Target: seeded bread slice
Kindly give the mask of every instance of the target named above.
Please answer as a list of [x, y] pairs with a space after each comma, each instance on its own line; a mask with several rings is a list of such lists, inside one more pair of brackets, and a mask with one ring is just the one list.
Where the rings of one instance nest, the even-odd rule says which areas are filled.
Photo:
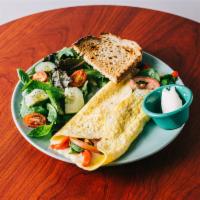
[[116, 83], [120, 81], [125, 76], [135, 69], [138, 63], [140, 63], [142, 59], [142, 50], [140, 46], [135, 42], [130, 40], [122, 39], [121, 38], [109, 33], [103, 33], [99, 37], [89, 36], [82, 38], [76, 42], [72, 46], [76, 52], [83, 56], [84, 60], [94, 68], [100, 72], [112, 81]]

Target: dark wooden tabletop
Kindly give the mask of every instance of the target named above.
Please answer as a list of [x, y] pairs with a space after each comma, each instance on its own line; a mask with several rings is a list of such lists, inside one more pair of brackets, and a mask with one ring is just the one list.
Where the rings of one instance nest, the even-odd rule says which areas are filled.
[[[5, 200], [26, 199], [83, 199], [108, 200], [112, 199], [137, 200], [200, 200], [200, 73], [200, 25], [196, 22], [169, 14], [150, 10], [127, 7], [103, 6], [80, 7], [61, 9], [45, 12], [22, 18], [0, 26], [0, 123], [1, 127], [0, 136], [0, 199]], [[166, 148], [155, 155], [143, 160], [127, 165], [115, 167], [105, 167], [93, 172], [87, 172], [72, 165], [54, 159], [40, 152], [24, 140], [15, 125], [12, 119], [10, 105], [12, 92], [17, 81], [16, 68], [20, 66], [25, 69], [44, 56], [70, 44], [82, 36], [101, 33], [102, 32], [111, 32], [125, 38], [135, 40], [147, 51], [160, 58], [178, 71], [185, 84], [191, 88], [194, 94], [194, 99], [191, 111], [190, 119], [177, 139]]]

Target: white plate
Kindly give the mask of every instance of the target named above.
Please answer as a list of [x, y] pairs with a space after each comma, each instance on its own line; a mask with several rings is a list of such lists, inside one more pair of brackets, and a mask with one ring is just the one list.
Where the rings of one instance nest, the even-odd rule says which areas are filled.
[[[116, 165], [128, 163], [136, 161], [142, 159], [151, 155], [159, 151], [165, 147], [174, 140], [181, 131], [183, 127], [173, 130], [164, 130], [155, 125], [151, 120], [145, 127], [143, 131], [140, 135], [131, 146], [127, 152], [117, 160], [109, 165]], [[50, 156], [55, 158], [66, 162], [70, 162], [70, 160], [48, 149], [49, 142], [49, 138], [36, 139], [28, 137], [26, 133], [30, 131], [30, 129], [26, 127], [23, 123], [19, 113], [20, 109], [20, 103], [22, 99], [22, 96], [20, 91], [22, 87], [22, 84], [18, 82], [14, 90], [11, 103], [11, 109], [13, 118], [16, 125], [23, 137], [33, 146], [44, 153]], [[143, 51], [143, 62], [148, 65], [155, 68], [161, 75], [167, 74], [173, 71], [169, 66], [159, 59], [154, 56], [147, 53]], [[179, 78], [176, 84], [184, 84]]]

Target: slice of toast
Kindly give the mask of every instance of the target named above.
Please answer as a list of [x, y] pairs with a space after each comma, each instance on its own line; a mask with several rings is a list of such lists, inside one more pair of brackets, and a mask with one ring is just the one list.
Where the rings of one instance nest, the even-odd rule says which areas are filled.
[[109, 33], [103, 33], [99, 37], [89, 36], [82, 38], [76, 42], [72, 46], [76, 52], [83, 56], [84, 60], [94, 68], [100, 72], [112, 81], [116, 83], [123, 79], [129, 73], [134, 70], [138, 63], [140, 63], [142, 59], [142, 50], [140, 46], [135, 42], [130, 40], [122, 39], [121, 38]]

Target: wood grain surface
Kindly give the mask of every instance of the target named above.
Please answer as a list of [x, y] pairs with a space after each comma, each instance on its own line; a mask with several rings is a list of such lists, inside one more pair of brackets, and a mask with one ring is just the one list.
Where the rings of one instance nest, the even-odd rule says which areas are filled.
[[[200, 92], [200, 25], [195, 22], [179, 17], [165, 13], [150, 10], [126, 7], [104, 6], [87, 6], [54, 10], [33, 15], [0, 26], [0, 123], [1, 127], [0, 136], [0, 200], [56, 199], [85, 200], [89, 199], [116, 200], [196, 200], [200, 199]], [[102, 168], [93, 172], [86, 172], [73, 165], [56, 160], [40, 152], [25, 141], [17, 129], [12, 119], [10, 106], [12, 93], [17, 81], [16, 68], [20, 66], [25, 69], [44, 56], [70, 44], [82, 36], [101, 33], [102, 32], [111, 32], [126, 38], [135, 40], [147, 51], [162, 59], [179, 72], [185, 84], [191, 88], [194, 93], [194, 100], [191, 110], [191, 118], [178, 138], [166, 148], [155, 155], [141, 161], [123, 166]]]

